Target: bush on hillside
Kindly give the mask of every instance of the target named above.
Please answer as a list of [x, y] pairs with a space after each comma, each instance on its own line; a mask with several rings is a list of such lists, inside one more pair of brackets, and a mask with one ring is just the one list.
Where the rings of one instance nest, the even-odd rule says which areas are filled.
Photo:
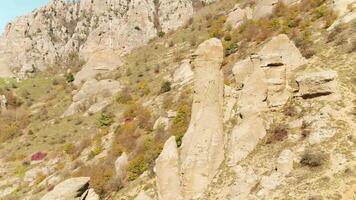
[[161, 87], [160, 92], [163, 93], [169, 92], [171, 89], [171, 82], [167, 81], [164, 81], [161, 85]]

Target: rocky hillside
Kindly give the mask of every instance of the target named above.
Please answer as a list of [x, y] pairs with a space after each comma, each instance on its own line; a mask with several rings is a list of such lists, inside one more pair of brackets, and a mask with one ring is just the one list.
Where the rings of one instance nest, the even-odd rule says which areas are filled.
[[9, 23], [0, 40], [0, 199], [53, 200], [97, 200], [101, 199], [124, 200], [183, 200], [328, 199], [356, 199], [356, 110], [355, 106], [356, 26], [356, 0], [221, 0], [217, 1], [179, 0], [92, 0], [70, 1], [53, 0], [47, 5]]

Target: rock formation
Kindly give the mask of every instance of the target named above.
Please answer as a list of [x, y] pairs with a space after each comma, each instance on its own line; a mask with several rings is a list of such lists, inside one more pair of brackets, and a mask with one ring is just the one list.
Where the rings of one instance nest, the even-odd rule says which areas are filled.
[[115, 166], [116, 178], [120, 181], [122, 182], [123, 181], [125, 177], [127, 172], [128, 162], [128, 157], [126, 153], [124, 151], [120, 157], [119, 156], [115, 162]]
[[176, 141], [174, 136], [171, 136], [166, 142], [164, 146], [163, 150], [160, 155], [156, 160], [155, 170], [156, 174], [156, 181], [157, 185], [158, 197], [161, 200], [182, 200], [181, 192], [181, 188], [179, 164], [179, 158], [177, 146]]
[[232, 166], [236, 165], [239, 161], [243, 160], [256, 146], [260, 140], [266, 135], [266, 131], [264, 127], [263, 120], [256, 116], [250, 116], [243, 119], [241, 123], [234, 128], [230, 136], [229, 140], [227, 153], [228, 165]]
[[[122, 54], [128, 53], [135, 48], [144, 45], [151, 39], [157, 36], [158, 31], [166, 32], [175, 30], [187, 22], [194, 13], [192, 0], [177, 1], [167, 0], [162, 0], [157, 4], [152, 1], [148, 1], [134, 0], [130, 1], [118, 0], [109, 0], [105, 1], [97, 0], [84, 0], [76, 2], [67, 2], [63, 0], [54, 0], [47, 5], [40, 8], [25, 16], [18, 18], [7, 25], [4, 32], [0, 37], [0, 77], [7, 77], [12, 76], [12, 70], [17, 72], [24, 66], [29, 63], [36, 69], [43, 70], [49, 65], [54, 63], [58, 60], [66, 57], [71, 54], [79, 54], [87, 60], [95, 53], [102, 50], [110, 49]], [[91, 75], [94, 72], [89, 70]], [[80, 73], [79, 77], [84, 76]], [[93, 68], [88, 65], [87, 68]]]
[[337, 84], [335, 80], [338, 74], [334, 71], [320, 71], [322, 72], [309, 73], [298, 76], [296, 79], [299, 89], [298, 94], [304, 98], [309, 98], [327, 95], [334, 93], [337, 91]]
[[96, 78], [96, 76], [101, 75], [99, 76], [105, 77], [105, 75], [109, 75], [112, 71], [117, 70], [122, 64], [121, 60], [119, 59], [119, 55], [115, 54], [116, 53], [110, 50], [106, 50], [104, 51], [96, 52], [90, 57], [88, 61], [82, 68], [75, 76], [75, 79], [73, 83], [74, 85], [78, 86], [88, 80]]
[[69, 116], [79, 112], [85, 112], [86, 114], [91, 113], [95, 113], [100, 111], [104, 108], [111, 103], [112, 97], [114, 95], [121, 90], [122, 86], [118, 81], [112, 80], [103, 80], [99, 81], [92, 79], [85, 82], [80, 90], [73, 97], [72, 103], [62, 116], [63, 117]]
[[221, 69], [220, 69], [223, 57], [223, 47], [219, 39], [210, 39], [201, 44], [194, 53], [195, 59], [193, 63], [195, 70], [194, 97], [192, 108], [192, 115], [188, 130], [183, 138], [181, 154], [181, 159], [182, 187], [184, 199], [191, 199], [200, 197], [206, 189], [211, 180], [215, 176], [220, 165], [224, 158], [223, 139], [223, 125], [222, 127], [223, 113], [222, 109], [223, 103], [223, 77]]
[[193, 78], [194, 74], [191, 68], [190, 60], [183, 60], [181, 64], [176, 70], [173, 75], [173, 80], [175, 84], [184, 85], [188, 83], [193, 80]]
[[88, 177], [79, 177], [77, 178], [73, 178], [66, 180], [59, 184], [51, 191], [41, 198], [41, 200], [67, 200], [74, 199], [80, 197], [88, 190], [89, 186], [89, 182], [90, 178]]

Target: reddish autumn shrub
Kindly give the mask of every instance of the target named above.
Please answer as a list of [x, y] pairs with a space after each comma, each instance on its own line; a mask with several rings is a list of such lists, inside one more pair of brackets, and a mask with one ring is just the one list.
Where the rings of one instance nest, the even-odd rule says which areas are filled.
[[43, 160], [47, 155], [47, 153], [39, 152], [35, 153], [31, 156], [31, 161], [36, 161]]

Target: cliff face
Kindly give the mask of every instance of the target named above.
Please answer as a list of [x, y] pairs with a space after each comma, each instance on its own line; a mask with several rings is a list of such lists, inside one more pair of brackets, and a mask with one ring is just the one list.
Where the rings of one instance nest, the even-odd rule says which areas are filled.
[[130, 52], [134, 48], [144, 45], [151, 39], [165, 32], [173, 31], [185, 23], [192, 16], [194, 11], [192, 0], [179, 1], [165, 0], [156, 1], [150, 0], [134, 0], [130, 1], [124, 0], [86, 0], [71, 2], [67, 2], [63, 0], [52, 0], [49, 4], [36, 10], [29, 14], [18, 18], [14, 21], [8, 24], [4, 32], [0, 38], [0, 50], [1, 56], [0, 61], [1, 71], [9, 71], [6, 73], [2, 73], [1, 76], [11, 76], [10, 71], [18, 71], [25, 66], [41, 70], [45, 69], [47, 65], [54, 63], [58, 59], [64, 58], [70, 54], [75, 54], [79, 53], [83, 58], [88, 59], [92, 53], [105, 49], [113, 49], [118, 51], [123, 54]]

